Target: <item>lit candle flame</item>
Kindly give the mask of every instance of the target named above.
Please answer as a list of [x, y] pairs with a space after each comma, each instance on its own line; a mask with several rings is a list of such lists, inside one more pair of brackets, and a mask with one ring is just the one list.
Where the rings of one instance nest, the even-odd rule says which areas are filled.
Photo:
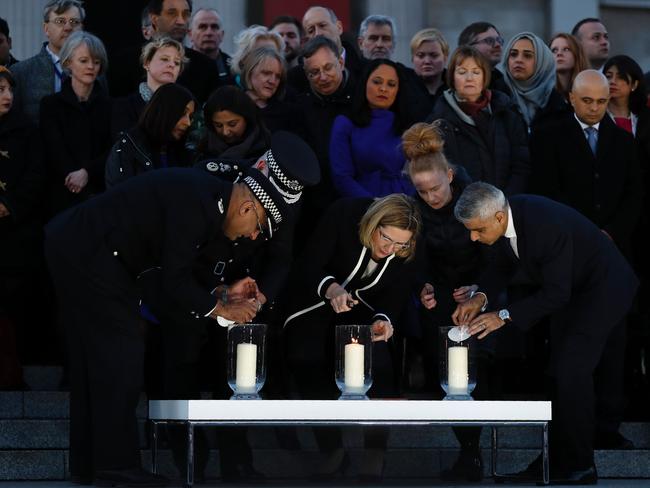
[[357, 340], [359, 339], [353, 338], [351, 340], [352, 342], [350, 343], [356, 344], [360, 341]]

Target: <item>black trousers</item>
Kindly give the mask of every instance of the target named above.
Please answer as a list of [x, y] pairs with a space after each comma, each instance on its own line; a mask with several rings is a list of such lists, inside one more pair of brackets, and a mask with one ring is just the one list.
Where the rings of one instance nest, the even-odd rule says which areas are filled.
[[[335, 381], [335, 323], [364, 323], [362, 318], [349, 312], [337, 315], [332, 310], [329, 303], [322, 307], [292, 321], [284, 329], [284, 356], [286, 360], [287, 378], [292, 396], [303, 399], [315, 399], [326, 400], [339, 398], [340, 394]], [[395, 370], [392, 358], [391, 344], [384, 342], [374, 342], [372, 352], [372, 364], [373, 384], [368, 392], [368, 396], [377, 398], [398, 396], [397, 391]], [[342, 437], [340, 428], [315, 428], [314, 435], [320, 450], [326, 452], [342, 447]], [[387, 428], [364, 428], [364, 443], [366, 448], [385, 448], [389, 433]]]
[[136, 412], [143, 381], [144, 343], [144, 332], [138, 309], [138, 296], [133, 279], [115, 257], [104, 247], [90, 251], [71, 250], [55, 237], [46, 241], [46, 256], [56, 289], [64, 324], [68, 353], [70, 389], [70, 472], [74, 475], [91, 475], [95, 471], [114, 469], [127, 469], [140, 466], [139, 441]]
[[574, 297], [572, 303], [551, 319], [550, 333], [551, 343], [550, 371], [552, 378], [553, 417], [550, 440], [553, 459], [556, 464], [569, 469], [581, 469], [592, 465], [594, 461], [593, 446], [598, 414], [600, 426], [609, 431], [617, 431], [623, 412], [623, 382], [625, 343], [625, 329], [622, 321], [630, 304], [612, 304], [605, 294], [600, 295], [596, 292]]

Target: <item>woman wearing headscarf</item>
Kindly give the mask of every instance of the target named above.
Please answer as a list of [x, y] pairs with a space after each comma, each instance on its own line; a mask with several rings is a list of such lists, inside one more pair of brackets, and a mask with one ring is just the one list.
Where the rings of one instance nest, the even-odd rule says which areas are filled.
[[105, 173], [106, 188], [111, 187], [129, 178], [150, 170], [175, 166], [190, 166], [191, 157], [184, 144], [195, 108], [194, 96], [187, 89], [173, 82], [162, 86], [156, 91], [134, 128], [122, 134], [111, 150], [106, 162]]
[[486, 181], [498, 187], [509, 195], [525, 192], [531, 170], [526, 129], [511, 99], [500, 91], [488, 89], [491, 73], [489, 62], [475, 47], [465, 45], [456, 49], [451, 57], [447, 75], [449, 87], [437, 101], [433, 111], [427, 120], [436, 122], [445, 139], [444, 154], [452, 164], [463, 167], [473, 181]]
[[507, 44], [505, 48], [505, 57], [499, 67], [504, 74], [503, 79], [497, 87], [510, 94], [516, 103], [516, 107], [523, 118], [529, 133], [538, 124], [549, 118], [570, 110], [563, 96], [555, 89], [556, 81], [556, 66], [553, 54], [541, 38], [530, 32], [523, 32], [514, 36]]

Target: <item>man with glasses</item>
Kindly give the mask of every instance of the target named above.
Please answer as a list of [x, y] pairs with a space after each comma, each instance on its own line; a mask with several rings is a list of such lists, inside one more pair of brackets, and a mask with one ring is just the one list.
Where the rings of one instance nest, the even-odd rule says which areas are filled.
[[497, 81], [503, 78], [503, 74], [496, 68], [497, 64], [501, 61], [503, 48], [505, 41], [495, 26], [488, 22], [481, 21], [473, 23], [464, 28], [460, 34], [458, 40], [458, 46], [469, 45], [473, 47], [486, 57], [492, 67], [490, 89], [494, 89]]
[[571, 32], [578, 40], [583, 48], [591, 67], [599, 71], [609, 57], [610, 45], [609, 36], [606, 28], [602, 23], [600, 19], [594, 18], [586, 18], [579, 21], [574, 27]]
[[39, 124], [39, 118], [40, 102], [43, 97], [60, 91], [62, 82], [64, 78], [63, 70], [59, 59], [59, 53], [67, 38], [74, 32], [83, 28], [85, 13], [80, 0], [49, 0], [45, 6], [43, 12], [43, 30], [48, 40], [37, 55], [20, 62], [12, 67], [12, 72], [16, 81], [14, 106], [23, 112], [35, 126]]
[[[343, 27], [341, 22], [337, 17], [334, 11], [330, 8], [319, 6], [312, 6], [305, 13], [303, 17], [302, 22], [305, 38], [308, 41], [320, 36], [330, 39], [338, 48], [338, 55], [342, 59], [343, 65], [349, 72], [358, 75], [363, 67], [365, 62], [359, 54], [354, 45], [348, 42], [342, 37], [343, 31]], [[298, 93], [303, 93], [309, 91], [309, 83], [301, 66], [297, 66], [288, 71], [288, 84], [294, 88]]]
[[329, 150], [330, 136], [334, 118], [350, 109], [356, 83], [353, 73], [345, 67], [345, 63], [336, 43], [326, 36], [319, 35], [307, 42], [302, 51], [303, 63], [302, 69], [309, 84], [309, 91], [298, 96], [297, 102], [303, 109], [305, 124], [305, 139], [315, 152], [319, 162], [321, 171], [321, 182], [306, 191], [304, 207], [298, 227], [297, 235], [306, 237], [311, 233], [321, 214], [336, 198], [330, 175]]

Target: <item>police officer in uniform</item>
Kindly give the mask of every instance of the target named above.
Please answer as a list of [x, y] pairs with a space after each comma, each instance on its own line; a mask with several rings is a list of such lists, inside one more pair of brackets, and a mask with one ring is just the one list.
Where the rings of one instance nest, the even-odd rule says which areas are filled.
[[109, 485], [152, 486], [166, 484], [166, 479], [141, 469], [136, 415], [135, 411], [142, 386], [144, 341], [140, 320], [137, 279], [146, 269], [161, 268], [161, 288], [187, 316], [200, 323], [205, 317], [242, 321], [251, 320], [257, 311], [259, 295], [225, 304], [198, 283], [192, 272], [192, 266], [203, 248], [224, 237], [232, 241], [244, 236], [254, 240], [265, 234], [277, 231], [290, 217], [291, 210], [278, 191], [261, 172], [251, 169], [235, 184], [214, 178], [206, 178], [194, 169], [163, 169], [131, 179], [103, 194], [57, 216], [46, 226], [46, 257], [56, 288], [64, 321], [68, 346], [71, 394], [70, 405], [70, 471], [74, 481]]

